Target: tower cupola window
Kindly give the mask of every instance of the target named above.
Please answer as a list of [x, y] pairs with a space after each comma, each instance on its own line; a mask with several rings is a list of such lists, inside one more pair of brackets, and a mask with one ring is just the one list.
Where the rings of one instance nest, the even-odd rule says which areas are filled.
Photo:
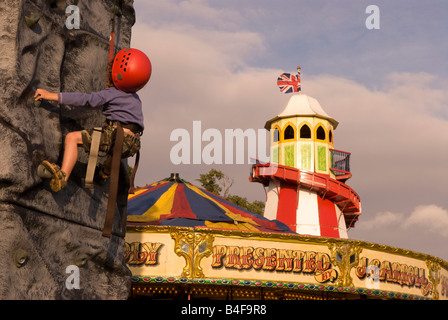
[[290, 125], [288, 125], [285, 130], [284, 133], [284, 140], [290, 139], [294, 139], [294, 130], [292, 126]]
[[319, 140], [326, 140], [326, 135], [325, 131], [322, 126], [319, 126], [317, 130], [316, 131], [316, 138]]
[[305, 124], [305, 125], [302, 126], [300, 130], [300, 138], [302, 139], [307, 138], [311, 138], [311, 130], [309, 126]]

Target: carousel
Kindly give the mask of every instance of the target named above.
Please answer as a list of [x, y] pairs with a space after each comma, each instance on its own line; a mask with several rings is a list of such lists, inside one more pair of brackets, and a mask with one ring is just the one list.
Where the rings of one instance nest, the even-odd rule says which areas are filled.
[[300, 84], [300, 67], [297, 75], [285, 73], [278, 77], [277, 83], [281, 91], [293, 94], [280, 114], [267, 121], [265, 127], [271, 134], [271, 163], [258, 163], [252, 166], [250, 181], [261, 184], [267, 190], [264, 216], [250, 212], [184, 180], [177, 174], [139, 189], [129, 196], [126, 241], [126, 262], [132, 273], [132, 286], [129, 299], [218, 300], [332, 300], [349, 299], [448, 300], [448, 262], [436, 257], [390, 246], [349, 239], [347, 231], [354, 227], [361, 214], [361, 198], [347, 183], [351, 176], [350, 165], [350, 152], [334, 149], [334, 131], [339, 123], [326, 113], [316, 99], [301, 93]]

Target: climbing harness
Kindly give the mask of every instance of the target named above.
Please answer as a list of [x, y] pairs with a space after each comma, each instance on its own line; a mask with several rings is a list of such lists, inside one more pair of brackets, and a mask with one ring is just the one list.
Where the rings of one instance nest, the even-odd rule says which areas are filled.
[[88, 163], [86, 172], [85, 183], [85, 188], [93, 188], [93, 182], [95, 171], [96, 166], [98, 158], [99, 151], [102, 131], [102, 127], [97, 127], [93, 129], [91, 146], [90, 149]]
[[131, 148], [126, 144], [130, 140], [135, 143], [134, 139], [132, 139], [132, 135], [125, 133], [123, 128], [129, 127], [128, 126], [117, 121], [111, 121], [107, 125], [114, 127], [115, 139], [113, 139], [112, 155], [108, 155], [112, 158], [110, 169], [110, 178], [109, 195], [106, 214], [105, 222], [103, 230], [103, 236], [110, 237], [113, 225], [113, 220], [115, 212], [115, 207], [117, 202], [117, 198], [119, 178], [121, 159], [136, 155], [135, 165], [134, 166], [130, 178], [130, 188], [128, 193], [134, 193], [134, 182], [135, 176], [138, 166], [140, 155], [139, 148], [136, 150], [130, 150]]

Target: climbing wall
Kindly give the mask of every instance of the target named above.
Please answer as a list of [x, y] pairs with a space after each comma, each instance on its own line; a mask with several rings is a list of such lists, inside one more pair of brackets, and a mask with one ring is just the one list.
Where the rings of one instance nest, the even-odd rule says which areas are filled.
[[[117, 4], [121, 11], [116, 18], [116, 50], [129, 46], [132, 26], [135, 20], [133, 1], [81, 0], [76, 1], [54, 0], [0, 0], [0, 71], [1, 77], [0, 96], [0, 299], [126, 299], [130, 286], [130, 273], [123, 261], [127, 195], [129, 183], [126, 162], [122, 162], [120, 177], [119, 194], [112, 237], [108, 238], [102, 236], [109, 184], [95, 185], [95, 189], [85, 189], [83, 180], [85, 175], [87, 155], [81, 148], [79, 160], [73, 172], [67, 188], [58, 193], [52, 193], [47, 180], [43, 180], [37, 176], [37, 166], [44, 160], [60, 163], [65, 135], [71, 131], [102, 125], [104, 120], [100, 109], [78, 108], [45, 101], [39, 104], [32, 101], [36, 88], [43, 88], [53, 92], [66, 91], [94, 92], [105, 88], [113, 5]], [[76, 4], [80, 18], [79, 29], [67, 27], [67, 19], [74, 18], [66, 11], [67, 1]], [[69, 26], [74, 27], [73, 20], [69, 20]]]

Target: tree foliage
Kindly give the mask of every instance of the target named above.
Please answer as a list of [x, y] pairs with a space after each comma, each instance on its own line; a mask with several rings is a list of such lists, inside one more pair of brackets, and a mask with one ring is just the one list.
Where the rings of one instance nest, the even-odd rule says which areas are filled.
[[265, 205], [264, 202], [257, 200], [253, 202], [248, 201], [246, 197], [242, 197], [237, 195], [233, 195], [229, 194], [229, 190], [233, 183], [233, 179], [227, 176], [222, 172], [215, 169], [211, 169], [208, 173], [200, 174], [200, 178], [196, 179], [201, 183], [202, 187], [208, 191], [220, 196], [233, 203], [251, 212], [263, 215]]
[[198, 179], [197, 179], [206, 190], [213, 193], [219, 196], [223, 188], [219, 185], [218, 181], [222, 179], [224, 175], [221, 171], [213, 169], [211, 169], [208, 173], [202, 174], [200, 174], [200, 178]]

